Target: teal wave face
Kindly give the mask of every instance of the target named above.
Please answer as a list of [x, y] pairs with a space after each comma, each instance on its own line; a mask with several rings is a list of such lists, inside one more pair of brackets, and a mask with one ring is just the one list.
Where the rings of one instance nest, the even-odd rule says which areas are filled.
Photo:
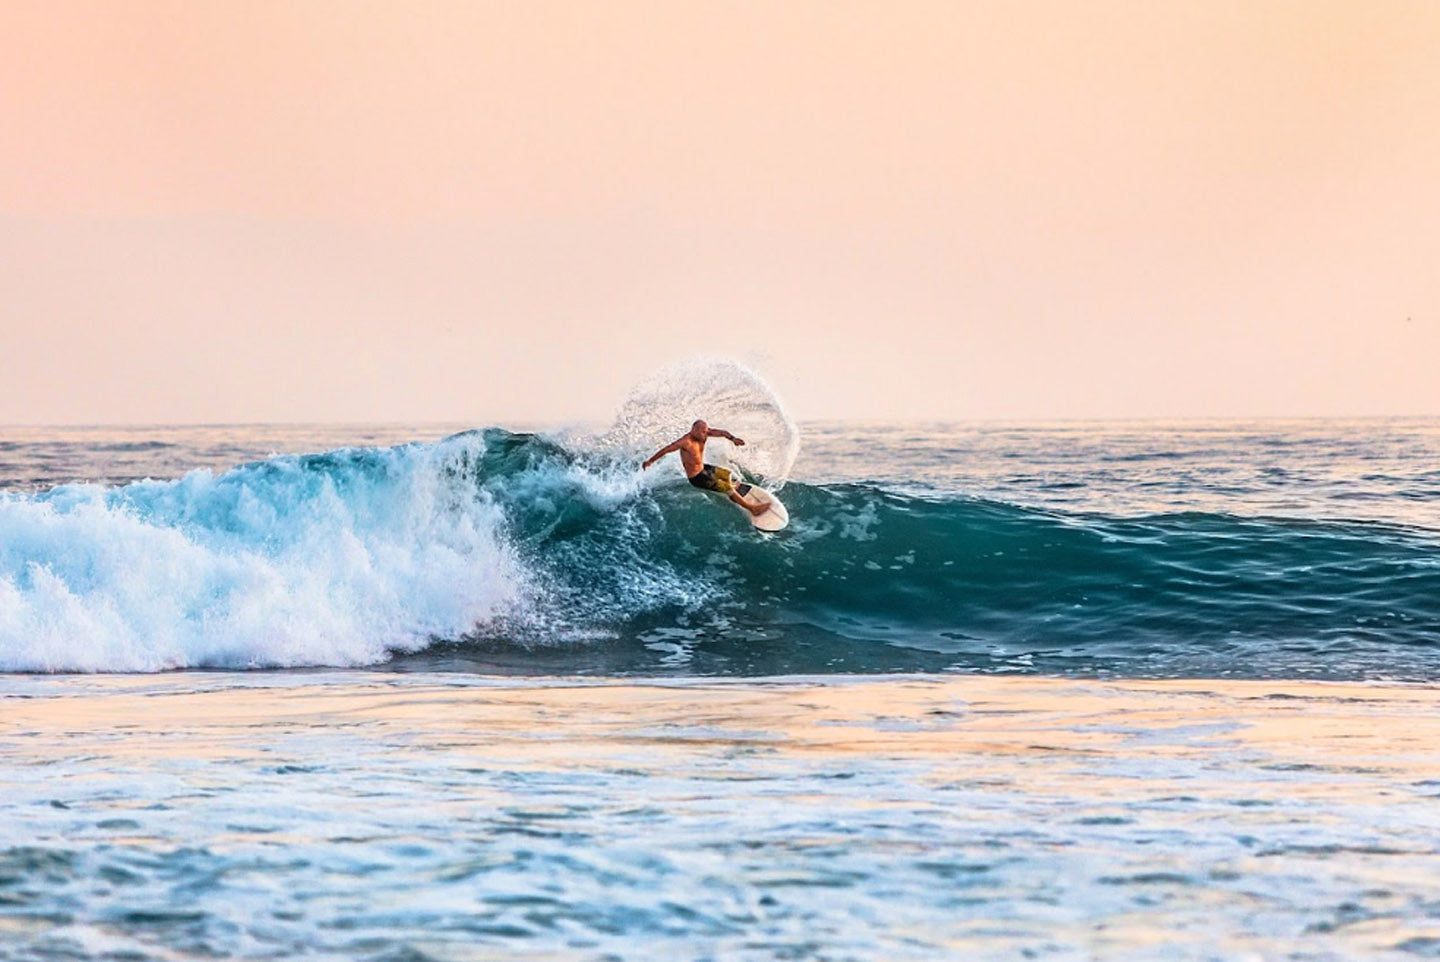
[[[644, 669], [658, 661], [700, 671], [1048, 670], [1163, 675], [1206, 674], [1430, 677], [1440, 631], [1440, 558], [1433, 533], [1390, 525], [1246, 518], [1196, 512], [1131, 518], [1045, 511], [959, 497], [907, 495], [872, 484], [787, 485], [781, 493], [795, 521], [780, 537], [756, 536], [732, 507], [681, 485], [658, 487], [612, 507], [598, 507], [586, 497], [583, 471], [554, 472], [569, 456], [539, 439], [507, 434], [493, 439], [479, 477], [507, 514], [518, 550], [546, 584], [546, 610], [535, 635], [509, 625], [474, 638], [493, 656], [498, 641], [610, 636], [609, 661], [589, 655], [589, 664]], [[527, 651], [553, 670], [557, 656], [533, 647]]]

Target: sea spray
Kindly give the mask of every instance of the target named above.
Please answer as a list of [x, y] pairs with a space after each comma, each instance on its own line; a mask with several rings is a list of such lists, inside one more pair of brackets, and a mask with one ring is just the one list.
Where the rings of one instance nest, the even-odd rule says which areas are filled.
[[746, 440], [743, 447], [713, 439], [706, 451], [707, 460], [732, 466], [778, 490], [789, 476], [800, 448], [800, 432], [771, 387], [755, 372], [735, 362], [721, 359], [697, 358], [664, 366], [635, 386], [617, 412], [613, 426], [597, 440], [598, 445], [630, 458], [642, 458], [688, 431], [693, 421], [701, 418]]

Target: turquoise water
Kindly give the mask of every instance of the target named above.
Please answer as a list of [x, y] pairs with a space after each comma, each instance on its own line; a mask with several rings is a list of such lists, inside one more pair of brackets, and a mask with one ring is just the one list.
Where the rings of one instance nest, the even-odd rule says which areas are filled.
[[[739, 675], [829, 672], [964, 671], [1167, 677], [1302, 677], [1427, 680], [1436, 677], [1440, 584], [1440, 422], [1404, 421], [1006, 425], [807, 425], [793, 468], [782, 454], [789, 437], [758, 438], [743, 450], [712, 442], [715, 457], [760, 450], [746, 470], [779, 488], [795, 522], [778, 537], [756, 537], [733, 507], [690, 489], [672, 461], [642, 476], [633, 467], [647, 448], [595, 432], [423, 429], [168, 429], [12, 436], [4, 453], [9, 493], [0, 500], [0, 669], [150, 671], [168, 668], [364, 667], [492, 672]], [[285, 449], [325, 453], [267, 455]]]

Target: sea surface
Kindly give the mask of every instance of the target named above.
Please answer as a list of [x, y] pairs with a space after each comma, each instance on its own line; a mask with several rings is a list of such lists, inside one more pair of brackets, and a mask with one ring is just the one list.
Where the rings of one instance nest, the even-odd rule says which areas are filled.
[[713, 440], [709, 449], [776, 488], [795, 520], [774, 538], [753, 533], [736, 507], [686, 486], [674, 456], [642, 475], [636, 463], [680, 429], [619, 437], [599, 429], [432, 426], [6, 429], [0, 441], [0, 671], [157, 671], [176, 668], [381, 667], [402, 671], [721, 675], [851, 672], [1016, 672], [1135, 677], [1297, 677], [1434, 681], [1440, 674], [1440, 420], [998, 424], [807, 424], [801, 429], [740, 408], [730, 418], [737, 432], [757, 428], [744, 449]]
[[[0, 428], [0, 959], [1276, 959], [1437, 958], [1440, 943], [1440, 420], [794, 424], [762, 386], [727, 371], [689, 395], [652, 384], [607, 424]], [[755, 533], [735, 507], [687, 486], [673, 458], [642, 474], [637, 462], [681, 431], [695, 412], [747, 439], [743, 449], [712, 440], [711, 455], [779, 492], [793, 520], [778, 536]]]

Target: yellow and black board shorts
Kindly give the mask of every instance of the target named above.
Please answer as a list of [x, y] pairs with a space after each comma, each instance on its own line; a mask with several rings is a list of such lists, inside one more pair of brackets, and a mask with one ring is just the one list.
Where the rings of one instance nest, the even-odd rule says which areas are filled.
[[689, 478], [689, 482], [695, 487], [723, 494], [728, 494], [732, 491], [738, 489], [743, 496], [750, 486], [743, 483], [738, 483], [729, 469], [709, 464], [705, 464], [702, 470]]

